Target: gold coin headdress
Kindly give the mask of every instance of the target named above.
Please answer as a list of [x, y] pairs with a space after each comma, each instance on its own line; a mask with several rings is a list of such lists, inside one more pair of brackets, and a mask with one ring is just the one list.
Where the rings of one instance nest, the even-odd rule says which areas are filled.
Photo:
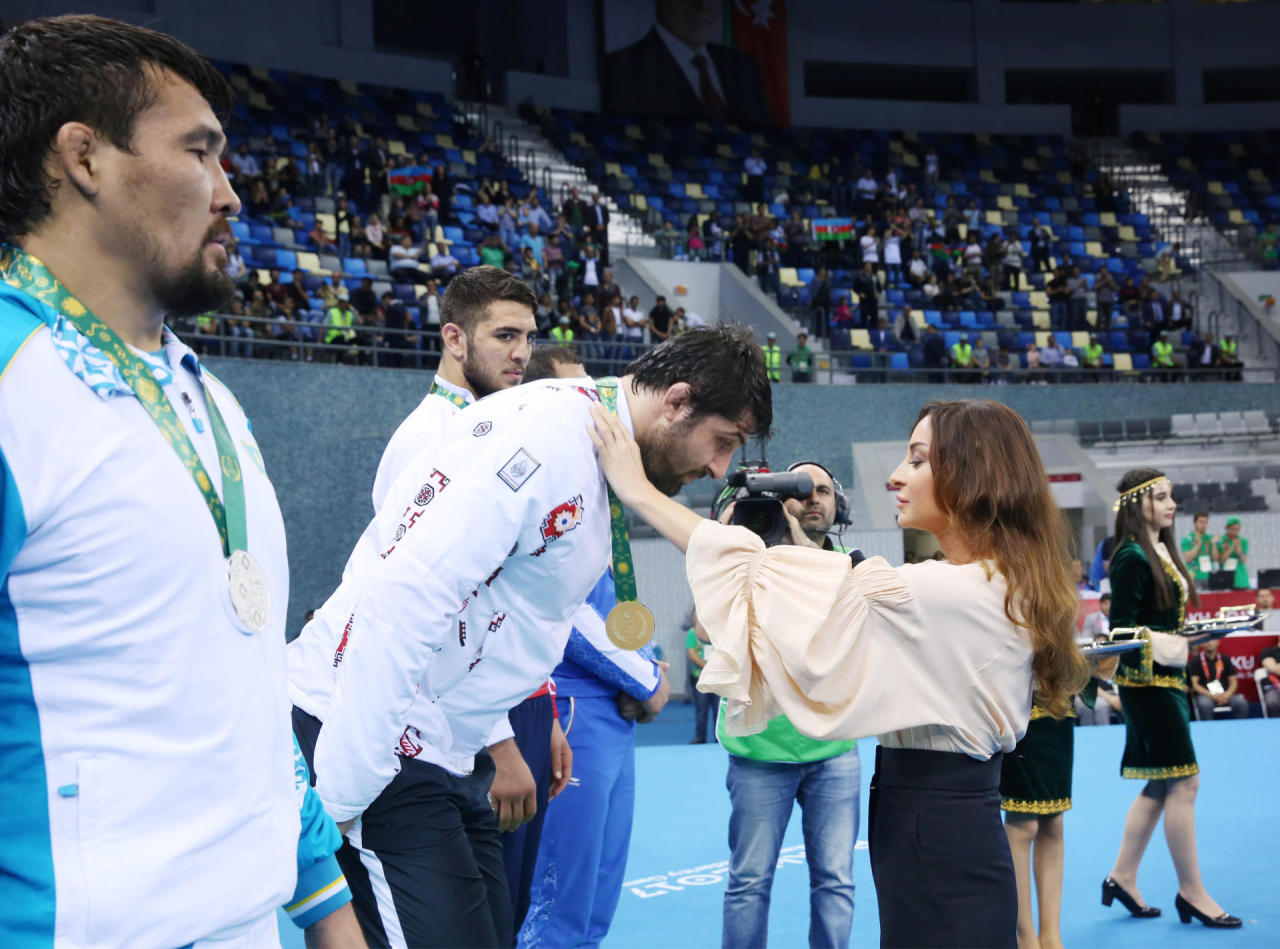
[[1139, 484], [1122, 492], [1114, 503], [1113, 510], [1119, 512], [1122, 506], [1126, 504], [1140, 502], [1143, 497], [1152, 491], [1157, 484], [1168, 481], [1167, 476], [1163, 474]]

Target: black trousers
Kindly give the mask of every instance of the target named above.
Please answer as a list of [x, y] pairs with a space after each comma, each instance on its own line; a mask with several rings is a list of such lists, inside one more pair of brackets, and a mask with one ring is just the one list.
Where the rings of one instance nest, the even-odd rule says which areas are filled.
[[[370, 947], [437, 947], [441, 949], [507, 949], [512, 931], [510, 900], [503, 865], [501, 835], [487, 794], [494, 775], [494, 762], [486, 752], [479, 753], [472, 775], [459, 777], [435, 765], [407, 758], [401, 760], [401, 771], [366, 810], [359, 825], [350, 832], [336, 856], [352, 892], [354, 910]], [[314, 775], [314, 745], [322, 723], [295, 706], [292, 715], [295, 735]]]
[[552, 700], [549, 694], [525, 700], [508, 713], [516, 744], [536, 781], [536, 813], [533, 819], [515, 830], [502, 835], [503, 860], [513, 908], [512, 930], [508, 944], [515, 947], [517, 935], [527, 914], [538, 851], [548, 804], [551, 778], [550, 738], [554, 714]]
[[1001, 753], [984, 762], [956, 753], [878, 747], [869, 803], [870, 857], [879, 910], [882, 947], [1017, 947], [1017, 892], [1013, 865], [1000, 815]]

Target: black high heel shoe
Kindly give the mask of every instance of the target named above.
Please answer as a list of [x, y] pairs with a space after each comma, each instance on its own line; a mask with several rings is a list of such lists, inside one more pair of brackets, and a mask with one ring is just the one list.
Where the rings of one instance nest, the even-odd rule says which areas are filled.
[[1193, 916], [1209, 928], [1238, 928], [1242, 926], [1242, 920], [1225, 912], [1216, 917], [1211, 917], [1199, 910], [1178, 893], [1175, 900], [1175, 906], [1182, 923], [1189, 924]]
[[1108, 907], [1112, 905], [1113, 900], [1118, 898], [1125, 907], [1134, 917], [1143, 918], [1153, 918], [1161, 916], [1161, 910], [1155, 907], [1139, 905], [1135, 899], [1109, 877], [1102, 883], [1102, 904]]

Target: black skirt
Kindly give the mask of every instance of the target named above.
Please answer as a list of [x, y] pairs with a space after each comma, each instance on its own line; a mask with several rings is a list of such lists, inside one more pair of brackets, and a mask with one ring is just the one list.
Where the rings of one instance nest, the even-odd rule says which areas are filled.
[[1001, 753], [984, 762], [956, 753], [878, 747], [869, 808], [870, 857], [879, 910], [882, 947], [1016, 947], [1017, 894], [1014, 870], [1000, 813]]

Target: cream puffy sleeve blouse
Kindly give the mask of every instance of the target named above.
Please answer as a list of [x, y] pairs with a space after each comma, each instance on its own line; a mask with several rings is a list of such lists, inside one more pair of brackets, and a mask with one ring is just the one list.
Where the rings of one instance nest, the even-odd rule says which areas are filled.
[[784, 713], [802, 734], [821, 740], [844, 740], [876, 735], [884, 746], [963, 753], [982, 760], [1012, 748], [1027, 729], [1032, 699], [1031, 648], [1027, 632], [1012, 626], [1004, 611], [1005, 582], [981, 563], [958, 565], [930, 561], [896, 568], [875, 557], [852, 569], [846, 555], [793, 545], [768, 548], [750, 530], [707, 522], [696, 529], [688, 547], [686, 567], [699, 618], [716, 647], [697, 681], [699, 689], [727, 697], [725, 726], [731, 736], [760, 732], [771, 718]]

